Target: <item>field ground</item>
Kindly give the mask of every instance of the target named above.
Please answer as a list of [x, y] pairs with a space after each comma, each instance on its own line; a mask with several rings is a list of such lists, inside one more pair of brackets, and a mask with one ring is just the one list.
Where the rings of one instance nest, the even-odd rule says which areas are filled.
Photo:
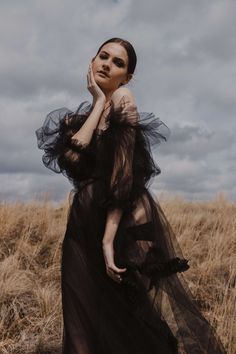
[[[60, 290], [60, 257], [61, 245], [65, 231], [68, 203], [67, 199], [57, 207], [45, 196], [44, 200], [33, 200], [26, 204], [18, 202], [10, 203], [0, 201], [0, 354], [53, 354], [60, 353], [60, 347], [62, 332], [62, 320]], [[172, 197], [160, 196], [159, 201], [177, 237], [186, 258], [191, 259], [190, 268], [185, 274], [194, 295], [202, 306], [204, 315], [210, 322], [215, 324], [217, 332], [225, 345], [228, 354], [236, 354], [236, 321], [235, 317], [236, 291], [235, 283], [236, 275], [235, 257], [236, 253], [236, 204], [226, 199], [223, 194], [219, 194], [212, 201], [198, 202], [190, 202], [178, 197]]]

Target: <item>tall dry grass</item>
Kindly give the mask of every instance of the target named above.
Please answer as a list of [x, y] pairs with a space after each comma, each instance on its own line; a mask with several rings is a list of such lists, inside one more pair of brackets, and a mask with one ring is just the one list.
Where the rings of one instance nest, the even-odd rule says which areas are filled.
[[[44, 201], [32, 201], [27, 204], [0, 202], [0, 350], [0, 354], [60, 353], [60, 346], [62, 335], [62, 320], [60, 286], [60, 262], [61, 246], [65, 230], [68, 204], [66, 200], [56, 208], [46, 197]], [[185, 275], [191, 289], [208, 320], [215, 326], [229, 354], [236, 353], [236, 341], [235, 306], [236, 300], [235, 278], [236, 271], [235, 258], [236, 203], [232, 203], [220, 194], [214, 200], [206, 202], [190, 202], [178, 197], [171, 198], [161, 195], [158, 199], [179, 241], [185, 257], [191, 260], [191, 267]]]

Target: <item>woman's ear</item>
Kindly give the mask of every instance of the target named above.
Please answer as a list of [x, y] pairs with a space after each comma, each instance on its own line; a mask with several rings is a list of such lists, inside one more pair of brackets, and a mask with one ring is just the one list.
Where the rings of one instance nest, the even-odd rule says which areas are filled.
[[127, 78], [124, 82], [121, 83], [124, 85], [126, 84], [132, 79], [133, 75], [134, 74], [129, 74], [128, 73]]

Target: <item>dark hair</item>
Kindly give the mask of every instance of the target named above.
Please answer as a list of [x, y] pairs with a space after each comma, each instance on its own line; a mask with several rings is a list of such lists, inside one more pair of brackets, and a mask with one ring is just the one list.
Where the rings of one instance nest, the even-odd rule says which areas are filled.
[[128, 57], [128, 66], [127, 73], [129, 74], [133, 74], [136, 66], [137, 60], [136, 52], [135, 52], [134, 48], [130, 42], [121, 38], [115, 37], [110, 39], [109, 39], [102, 44], [99, 48], [97, 52], [95, 57], [97, 56], [100, 51], [102, 47], [108, 43], [118, 43], [122, 45], [126, 50]]

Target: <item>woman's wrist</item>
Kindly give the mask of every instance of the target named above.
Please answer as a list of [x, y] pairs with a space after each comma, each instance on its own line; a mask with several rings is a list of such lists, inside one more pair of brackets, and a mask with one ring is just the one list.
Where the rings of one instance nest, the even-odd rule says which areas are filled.
[[95, 107], [99, 108], [103, 110], [105, 108], [106, 100], [101, 98], [99, 99], [98, 99], [94, 101], [93, 102], [92, 106]]

